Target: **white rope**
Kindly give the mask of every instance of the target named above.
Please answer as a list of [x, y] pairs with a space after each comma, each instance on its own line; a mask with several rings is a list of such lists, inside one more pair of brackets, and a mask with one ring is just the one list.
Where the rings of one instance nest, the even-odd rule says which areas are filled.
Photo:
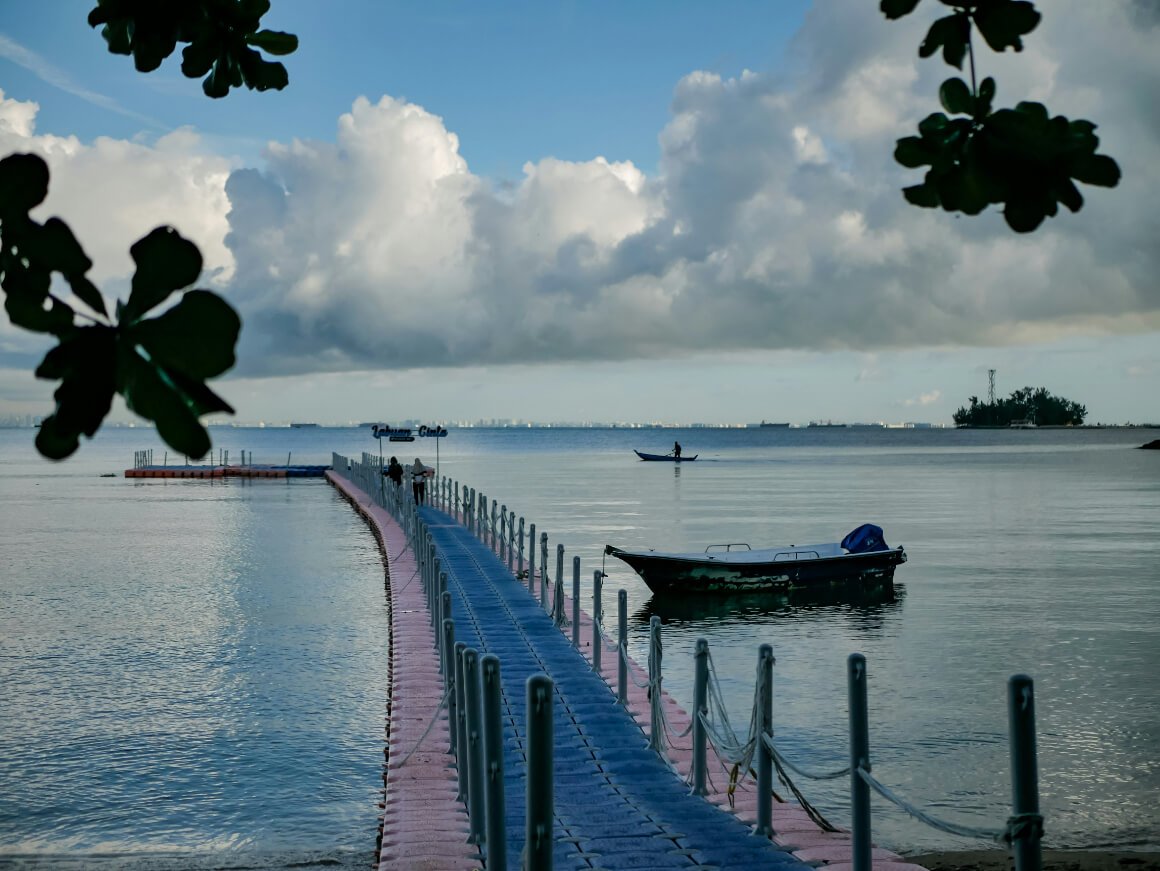
[[[708, 737], [719, 757], [740, 767], [741, 771], [748, 772], [756, 747], [756, 739], [759, 729], [759, 712], [761, 708], [761, 680], [757, 681], [747, 737], [743, 741], [738, 739], [736, 730], [731, 725], [711, 654], [707, 654], [709, 676], [707, 714], [698, 713], [705, 728]], [[720, 721], [721, 728], [717, 726], [716, 720]]]
[[414, 579], [419, 575], [420, 569], [417, 567], [410, 578], [403, 585], [399, 590], [399, 595], [406, 590]]
[[756, 743], [751, 739], [743, 743], [738, 742], [735, 735], [726, 736], [702, 713], [697, 715], [705, 729], [707, 738], [713, 746], [718, 757], [727, 763], [740, 766], [743, 771], [748, 771]]
[[618, 650], [621, 661], [625, 663], [627, 672], [633, 683], [639, 688], [647, 688], [651, 686], [649, 679], [647, 678], [642, 682], [638, 681], [632, 669], [633, 663], [628, 654], [626, 645], [622, 643], [618, 645]]
[[934, 817], [898, 796], [872, 776], [866, 769], [859, 767], [857, 772], [861, 779], [879, 794], [914, 818], [934, 828], [949, 834], [989, 841], [1008, 842], [1015, 826], [1009, 822], [1008, 828], [1001, 831], [976, 828], [947, 822]]
[[774, 744], [771, 735], [765, 734], [763, 738], [766, 748], [778, 759], [781, 764], [795, 773], [808, 779], [821, 781], [841, 778], [849, 775], [851, 770], [849, 766], [836, 771], [820, 774], [805, 770], [794, 764], [783, 755]]
[[566, 608], [563, 607], [564, 599], [564, 586], [562, 577], [558, 577], [553, 585], [551, 604], [552, 605], [553, 619], [556, 626], [562, 629], [571, 626], [571, 622], [566, 613]]
[[426, 728], [415, 744], [398, 765], [393, 767], [395, 769], [401, 768], [405, 766], [411, 757], [419, 748], [431, 731], [437, 721], [439, 715], [448, 703], [453, 687], [449, 686]]
[[[692, 719], [685, 729], [675, 734], [672, 725], [665, 710], [662, 697], [659, 703], [659, 718], [662, 723], [669, 746], [673, 746], [671, 738], [682, 738], [688, 736], [694, 727]], [[654, 695], [661, 697], [660, 692]]]

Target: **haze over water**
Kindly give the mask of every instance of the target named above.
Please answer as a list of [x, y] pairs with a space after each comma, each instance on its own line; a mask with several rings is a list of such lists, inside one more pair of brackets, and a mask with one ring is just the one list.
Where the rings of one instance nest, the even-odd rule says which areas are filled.
[[[826, 770], [846, 765], [845, 657], [856, 650], [869, 658], [872, 756], [876, 777], [908, 798], [957, 823], [1000, 828], [1010, 810], [1004, 682], [1017, 671], [1036, 678], [1042, 801], [1050, 846], [1160, 845], [1154, 800], [1160, 789], [1160, 679], [1151, 664], [1160, 642], [1160, 454], [1135, 450], [1153, 431], [753, 430], [510, 430], [454, 430], [438, 444], [440, 471], [507, 505], [548, 533], [551, 567], [557, 541], [580, 559], [586, 601], [594, 568], [605, 568], [605, 626], [614, 631], [617, 588], [628, 591], [631, 653], [644, 662], [649, 615], [664, 619], [665, 687], [690, 707], [693, 642], [707, 638], [735, 727], [747, 725], [759, 643], [774, 646], [775, 737], [784, 753], [807, 767]], [[137, 448], [164, 449], [149, 430], [112, 429], [62, 465], [35, 456], [31, 430], [0, 431], [0, 503], [5, 533], [5, 567], [0, 585], [0, 861], [30, 854], [90, 862], [95, 854], [133, 854], [140, 867], [196, 867], [241, 859], [273, 867], [322, 859], [364, 867], [374, 846], [386, 679], [386, 614], [379, 556], [367, 527], [326, 484], [315, 481], [138, 481], [97, 476], [125, 469]], [[721, 541], [764, 545], [834, 541], [862, 522], [875, 522], [908, 551], [893, 602], [788, 607], [767, 601], [677, 606], [656, 602], [628, 567], [602, 557], [603, 544], [693, 551]], [[329, 462], [331, 450], [354, 456], [380, 448], [365, 429], [216, 429], [215, 447], [252, 451], [256, 462]], [[975, 846], [928, 829], [875, 800], [875, 840], [902, 851]], [[835, 823], [848, 825], [847, 784], [798, 784]], [[637, 462], [631, 448], [665, 453], [675, 437], [698, 462], [677, 467]], [[434, 465], [435, 441], [381, 446]]]

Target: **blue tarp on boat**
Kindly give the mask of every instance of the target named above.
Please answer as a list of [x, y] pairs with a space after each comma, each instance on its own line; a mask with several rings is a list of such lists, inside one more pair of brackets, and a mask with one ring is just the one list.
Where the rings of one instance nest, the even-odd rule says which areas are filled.
[[850, 553], [862, 553], [879, 551], [889, 549], [884, 540], [883, 530], [878, 526], [871, 524], [863, 524], [847, 534], [841, 542], [841, 547]]

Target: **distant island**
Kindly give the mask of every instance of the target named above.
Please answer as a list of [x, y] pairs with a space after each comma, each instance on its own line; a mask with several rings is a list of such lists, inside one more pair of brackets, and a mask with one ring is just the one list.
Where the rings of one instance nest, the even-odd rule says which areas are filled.
[[1015, 391], [1007, 398], [985, 403], [973, 396], [969, 399], [969, 406], [959, 408], [953, 415], [954, 424], [961, 427], [998, 427], [1029, 428], [1041, 426], [1081, 426], [1087, 414], [1086, 406], [1054, 395], [1044, 388], [1025, 387]]

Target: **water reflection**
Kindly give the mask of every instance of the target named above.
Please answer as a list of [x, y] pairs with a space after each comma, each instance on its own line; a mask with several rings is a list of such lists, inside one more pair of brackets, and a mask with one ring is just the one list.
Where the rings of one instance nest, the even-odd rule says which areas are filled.
[[847, 620], [858, 629], [868, 631], [881, 631], [889, 620], [900, 616], [906, 593], [905, 585], [897, 584], [893, 588], [856, 593], [827, 590], [780, 593], [740, 593], [715, 596], [678, 596], [655, 594], [630, 616], [634, 622], [647, 625], [652, 616], [658, 616], [665, 625], [686, 628], [711, 628], [734, 622], [743, 622], [748, 625], [769, 625], [782, 621], [832, 623], [839, 619]]

